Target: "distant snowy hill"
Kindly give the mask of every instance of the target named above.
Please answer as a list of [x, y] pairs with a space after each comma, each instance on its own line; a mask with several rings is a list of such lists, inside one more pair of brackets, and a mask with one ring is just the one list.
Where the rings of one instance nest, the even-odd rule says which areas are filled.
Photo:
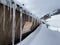
[[47, 19], [52, 17], [50, 16], [52, 16], [60, 14], [60, 9], [57, 9], [53, 11], [52, 12], [45, 15], [40, 19], [42, 19], [46, 20]]
[[47, 24], [51, 25], [48, 27], [52, 30], [59, 31], [60, 33], [60, 14], [55, 15], [57, 14], [53, 15], [55, 16], [50, 16], [52, 17], [46, 20]]

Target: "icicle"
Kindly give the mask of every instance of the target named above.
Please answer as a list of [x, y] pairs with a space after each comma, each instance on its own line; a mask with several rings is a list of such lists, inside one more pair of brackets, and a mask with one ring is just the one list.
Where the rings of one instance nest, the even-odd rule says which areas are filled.
[[[22, 35], [22, 12], [21, 10], [20, 17], [20, 41], [21, 43]], [[21, 45], [21, 44], [20, 43], [20, 45]]]
[[37, 24], [37, 20], [35, 20], [36, 22], [36, 26]]
[[25, 16], [26, 21], [27, 20], [27, 16]]
[[36, 25], [36, 19], [34, 19], [34, 25]]
[[28, 16], [28, 20], [30, 23], [30, 16]]
[[33, 16], [32, 18], [32, 25], [33, 23]]
[[7, 1], [8, 7], [8, 11], [9, 9], [9, 2], [10, 4], [9, 0]]
[[11, 8], [12, 4], [11, 6], [11, 0], [10, 1], [10, 22], [12, 17], [11, 12]]
[[38, 20], [36, 20], [37, 22], [37, 26], [38, 24]]
[[5, 31], [5, 5], [3, 5], [4, 11], [3, 23], [3, 31]]
[[14, 45], [15, 37], [15, 28], [16, 24], [15, 15], [15, 4], [13, 4], [13, 20], [12, 27], [13, 25], [12, 30], [12, 45]]
[[33, 20], [33, 25], [35, 25], [34, 22], [35, 24], [34, 19], [34, 17]]
[[8, 5], [8, 9], [9, 11], [9, 7]]
[[7, 6], [9, 11], [9, 1], [11, 0], [6, 0]]

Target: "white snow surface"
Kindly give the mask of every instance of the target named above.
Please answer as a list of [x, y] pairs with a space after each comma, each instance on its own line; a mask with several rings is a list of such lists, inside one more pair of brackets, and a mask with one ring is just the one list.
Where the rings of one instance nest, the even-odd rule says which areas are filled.
[[37, 29], [26, 38], [21, 42], [16, 45], [21, 45], [19, 44], [24, 45], [60, 45], [60, 33], [58, 32], [52, 31], [45, 27], [47, 26], [45, 24], [41, 24]]
[[55, 31], [59, 31], [60, 33], [60, 14], [58, 14], [54, 16], [50, 16], [52, 17], [46, 20], [48, 22], [46, 23], [50, 25], [48, 28]]
[[60, 27], [60, 14], [58, 14], [54, 16], [50, 16], [52, 17], [46, 20], [47, 21], [49, 21], [47, 23], [52, 26], [59, 27]]

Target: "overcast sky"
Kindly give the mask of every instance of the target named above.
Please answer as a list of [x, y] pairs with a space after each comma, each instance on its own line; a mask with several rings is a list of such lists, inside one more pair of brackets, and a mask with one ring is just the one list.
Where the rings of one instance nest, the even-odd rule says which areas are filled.
[[60, 8], [60, 0], [16, 0], [19, 1], [21, 4], [25, 4], [25, 7], [31, 12], [40, 18], [41, 17], [46, 14], [58, 8]]

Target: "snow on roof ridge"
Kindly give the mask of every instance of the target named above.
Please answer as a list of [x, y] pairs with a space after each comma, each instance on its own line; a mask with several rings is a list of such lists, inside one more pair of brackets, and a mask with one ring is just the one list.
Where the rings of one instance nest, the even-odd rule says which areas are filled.
[[[26, 8], [24, 7], [26, 6], [24, 6], [19, 2], [16, 0], [14, 0], [14, 2], [19, 5], [24, 9], [22, 10], [27, 10], [25, 11], [29, 13], [29, 16], [31, 16], [36, 19], [39, 20], [38, 17], [34, 16], [36, 15], [31, 12]], [[17, 2], [18, 2], [19, 3], [17, 3]]]
[[[29, 11], [29, 10], [24, 7], [21, 3], [16, 0], [14, 0], [14, 2], [19, 5], [24, 9], [22, 10], [25, 10], [31, 14], [28, 15], [32, 16], [32, 17], [37, 19], [37, 17], [33, 14], [30, 12]], [[18, 2], [19, 3], [17, 3], [17, 2]]]
[[[16, 0], [12, 0], [13, 2], [23, 8], [21, 9], [24, 10], [25, 10], [27, 15], [31, 16], [36, 19], [38, 18], [35, 16], [35, 15], [28, 11], [29, 10], [25, 8], [21, 3]], [[10, 6], [9, 2], [10, 4], [11, 2], [11, 0], [0, 0], [0, 4], [1, 3], [5, 5]], [[11, 7], [12, 9], [12, 6]], [[17, 7], [16, 6], [16, 8], [17, 8]], [[20, 10], [19, 9], [19, 11], [20, 11]]]

